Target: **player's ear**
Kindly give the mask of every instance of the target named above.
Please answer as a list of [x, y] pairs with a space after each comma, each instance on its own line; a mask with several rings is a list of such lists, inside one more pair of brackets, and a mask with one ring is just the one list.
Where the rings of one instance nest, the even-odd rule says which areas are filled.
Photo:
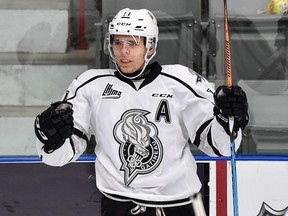
[[148, 55], [146, 55], [150, 58], [153, 54], [155, 51], [155, 45], [154, 44], [149, 48]]
[[148, 54], [149, 58], [154, 52], [155, 50], [152, 46], [149, 50]]

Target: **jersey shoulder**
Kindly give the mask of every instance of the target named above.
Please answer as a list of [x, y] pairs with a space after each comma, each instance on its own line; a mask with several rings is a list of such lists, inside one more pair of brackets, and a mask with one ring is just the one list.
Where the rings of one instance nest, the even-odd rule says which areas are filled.
[[96, 80], [101, 80], [101, 78], [110, 76], [114, 76], [114, 74], [115, 70], [111, 69], [90, 69], [86, 71], [85, 71], [75, 78], [68, 87], [68, 92], [70, 92], [74, 94], [73, 92], [77, 91], [77, 89], [82, 88], [85, 86], [89, 86], [88, 84], [93, 82]]
[[193, 90], [197, 95], [201, 95], [202, 97], [209, 98], [212, 102], [212, 96], [214, 92], [214, 90], [213, 86], [209, 83], [207, 79], [201, 75], [190, 68], [187, 67], [179, 64], [174, 64], [176, 65], [163, 65], [162, 68], [162, 73], [175, 80], [176, 81], [181, 85], [185, 86], [189, 90], [193, 89]]
[[101, 76], [114, 76], [114, 74], [115, 70], [111, 69], [90, 69], [86, 71], [85, 71], [79, 75], [79, 76], [74, 79], [76, 79], [80, 82], [84, 82], [90, 79]]
[[162, 72], [174, 77], [176, 77], [184, 82], [189, 82], [190, 84], [192, 80], [193, 82], [191, 83], [196, 83], [204, 81], [205, 82], [207, 81], [204, 77], [190, 68], [187, 67], [183, 65], [177, 64], [173, 65], [163, 65], [162, 68]]

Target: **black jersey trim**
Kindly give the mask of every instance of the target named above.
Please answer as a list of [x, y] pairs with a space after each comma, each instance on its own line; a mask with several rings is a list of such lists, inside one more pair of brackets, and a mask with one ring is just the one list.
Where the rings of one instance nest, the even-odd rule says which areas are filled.
[[[197, 130], [195, 139], [194, 140], [193, 144], [194, 144], [198, 147], [199, 147], [201, 140], [200, 138], [201, 134], [210, 123], [213, 119], [206, 121], [205, 123], [201, 125], [201, 127]], [[211, 127], [208, 132], [207, 139], [209, 145], [212, 149], [214, 153], [218, 156], [223, 156], [213, 144], [212, 138]]]
[[151, 72], [149, 73], [145, 79], [141, 84], [139, 88], [140, 89], [152, 82], [156, 79], [161, 72], [162, 68], [160, 64], [157, 62], [153, 62], [150, 67], [151, 68]]
[[200, 137], [202, 133], [205, 129], [211, 122], [213, 119], [212, 119], [210, 120], [209, 120], [203, 123], [200, 127], [196, 132], [196, 136], [193, 142], [193, 144], [197, 146], [197, 147], [199, 146], [201, 141]]
[[[157, 62], [153, 62], [149, 67], [150, 72], [142, 78], [144, 78], [144, 80], [141, 84], [138, 90], [139, 90], [150, 83], [155, 80], [157, 76], [161, 73], [162, 68], [160, 64], [156, 61]], [[125, 78], [127, 77], [122, 76], [120, 72], [116, 71], [115, 70], [115, 75], [117, 78], [131, 86], [133, 89], [137, 90], [133, 82], [133, 79]], [[137, 80], [136, 78], [135, 80]]]
[[70, 163], [72, 161], [76, 153], [75, 146], [73, 141], [71, 137], [69, 139], [71, 147], [73, 151], [73, 155], [69, 161]]
[[132, 80], [127, 78], [126, 78], [119, 73], [121, 72], [115, 71], [115, 77], [117, 77], [117, 78], [131, 86], [132, 88], [136, 90], [136, 88]]
[[74, 127], [74, 132], [73, 133], [77, 136], [83, 139], [88, 143], [89, 142], [88, 138], [85, 133], [78, 129]]
[[66, 101], [71, 100], [76, 97], [78, 90], [86, 85], [91, 82], [99, 78], [110, 76], [113, 76], [114, 78], [114, 75], [108, 74], [104, 75], [101, 75], [93, 77], [86, 81], [76, 88], [74, 95], [69, 98], [68, 97]]
[[105, 196], [111, 199], [118, 201], [126, 202], [129, 201], [133, 202], [133, 203], [149, 207], [172, 207], [185, 205], [193, 202], [192, 197], [190, 199], [190, 197], [182, 199], [170, 201], [153, 201], [137, 199], [114, 194], [112, 194], [101, 191]]
[[204, 97], [199, 95], [200, 94], [196, 94], [198, 93], [190, 86], [189, 85], [178, 78], [169, 74], [162, 72], [160, 74], [168, 77], [177, 81], [183, 85], [191, 91], [195, 96], [203, 99], [207, 99], [208, 101], [208, 99]]
[[208, 142], [208, 143], [211, 147], [214, 153], [218, 156], [223, 156], [218, 150], [218, 148], [217, 150], [213, 144], [211, 132], [211, 128], [210, 127], [207, 138]]

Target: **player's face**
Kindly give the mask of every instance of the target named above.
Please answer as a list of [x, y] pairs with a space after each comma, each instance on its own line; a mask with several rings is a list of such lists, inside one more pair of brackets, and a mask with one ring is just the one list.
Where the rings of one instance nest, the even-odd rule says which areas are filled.
[[121, 71], [124, 73], [130, 74], [142, 69], [144, 65], [144, 57], [146, 52], [146, 48], [144, 44], [144, 39], [143, 37], [139, 37], [137, 36], [133, 38], [132, 36], [126, 35], [114, 35], [114, 37], [112, 47], [116, 62]]

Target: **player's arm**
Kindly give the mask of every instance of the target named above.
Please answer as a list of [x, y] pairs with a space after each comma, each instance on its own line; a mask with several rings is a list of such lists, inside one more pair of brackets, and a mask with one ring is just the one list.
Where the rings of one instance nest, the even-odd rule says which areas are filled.
[[245, 93], [240, 86], [236, 85], [231, 87], [223, 86], [219, 86], [216, 90], [214, 94], [215, 107], [214, 108], [214, 114], [218, 123], [220, 124], [228, 135], [230, 134], [229, 125], [229, 117], [234, 117], [234, 132], [235, 132], [234, 136], [236, 137], [239, 130], [243, 131], [248, 123], [249, 119], [248, 112], [248, 105], [247, 98]]
[[[229, 116], [234, 116], [234, 120], [235, 124], [234, 128], [235, 134], [235, 146], [237, 150], [240, 145], [242, 138], [242, 132], [246, 126], [249, 120], [248, 115], [248, 104], [246, 95], [244, 91], [238, 86], [232, 86], [232, 89], [225, 86], [219, 86], [213, 94], [208, 94], [206, 90], [201, 92], [206, 92], [205, 98], [209, 100], [201, 100], [206, 110], [212, 110], [208, 113], [202, 112], [203, 116], [199, 117], [199, 122], [196, 133], [196, 137], [194, 138], [193, 143], [202, 151], [208, 155], [213, 156], [229, 156], [231, 152], [230, 149], [230, 141], [229, 120]], [[203, 88], [204, 89], [208, 88], [205, 85]]]
[[50, 104], [52, 105], [36, 117], [34, 127], [36, 136], [40, 142], [44, 144], [43, 149], [46, 153], [50, 153], [59, 148], [63, 145], [66, 139], [71, 137], [74, 131], [73, 114], [72, 104], [67, 102], [59, 102], [61, 101]]
[[240, 86], [232, 86], [231, 88], [226, 86], [219, 86], [214, 93], [214, 97], [215, 105], [213, 110], [214, 112], [214, 119], [211, 124], [207, 134], [206, 141], [213, 150], [214, 153], [219, 156], [230, 156], [231, 153], [230, 148], [230, 138], [229, 121], [229, 117], [234, 116], [234, 130], [235, 146], [237, 150], [240, 145], [242, 138], [242, 132], [245, 128], [248, 123], [249, 118], [248, 113], [248, 105], [247, 98], [245, 93]]
[[82, 154], [85, 149], [87, 145], [87, 138], [86, 140], [81, 137], [74, 126], [73, 115], [73, 111], [72, 104], [68, 102], [59, 101], [59, 102], [52, 103], [50, 107], [37, 116], [35, 120], [35, 133], [37, 137], [37, 143], [36, 141], [37, 149], [38, 153], [44, 163], [53, 166], [62, 166], [72, 161], [74, 161]]

